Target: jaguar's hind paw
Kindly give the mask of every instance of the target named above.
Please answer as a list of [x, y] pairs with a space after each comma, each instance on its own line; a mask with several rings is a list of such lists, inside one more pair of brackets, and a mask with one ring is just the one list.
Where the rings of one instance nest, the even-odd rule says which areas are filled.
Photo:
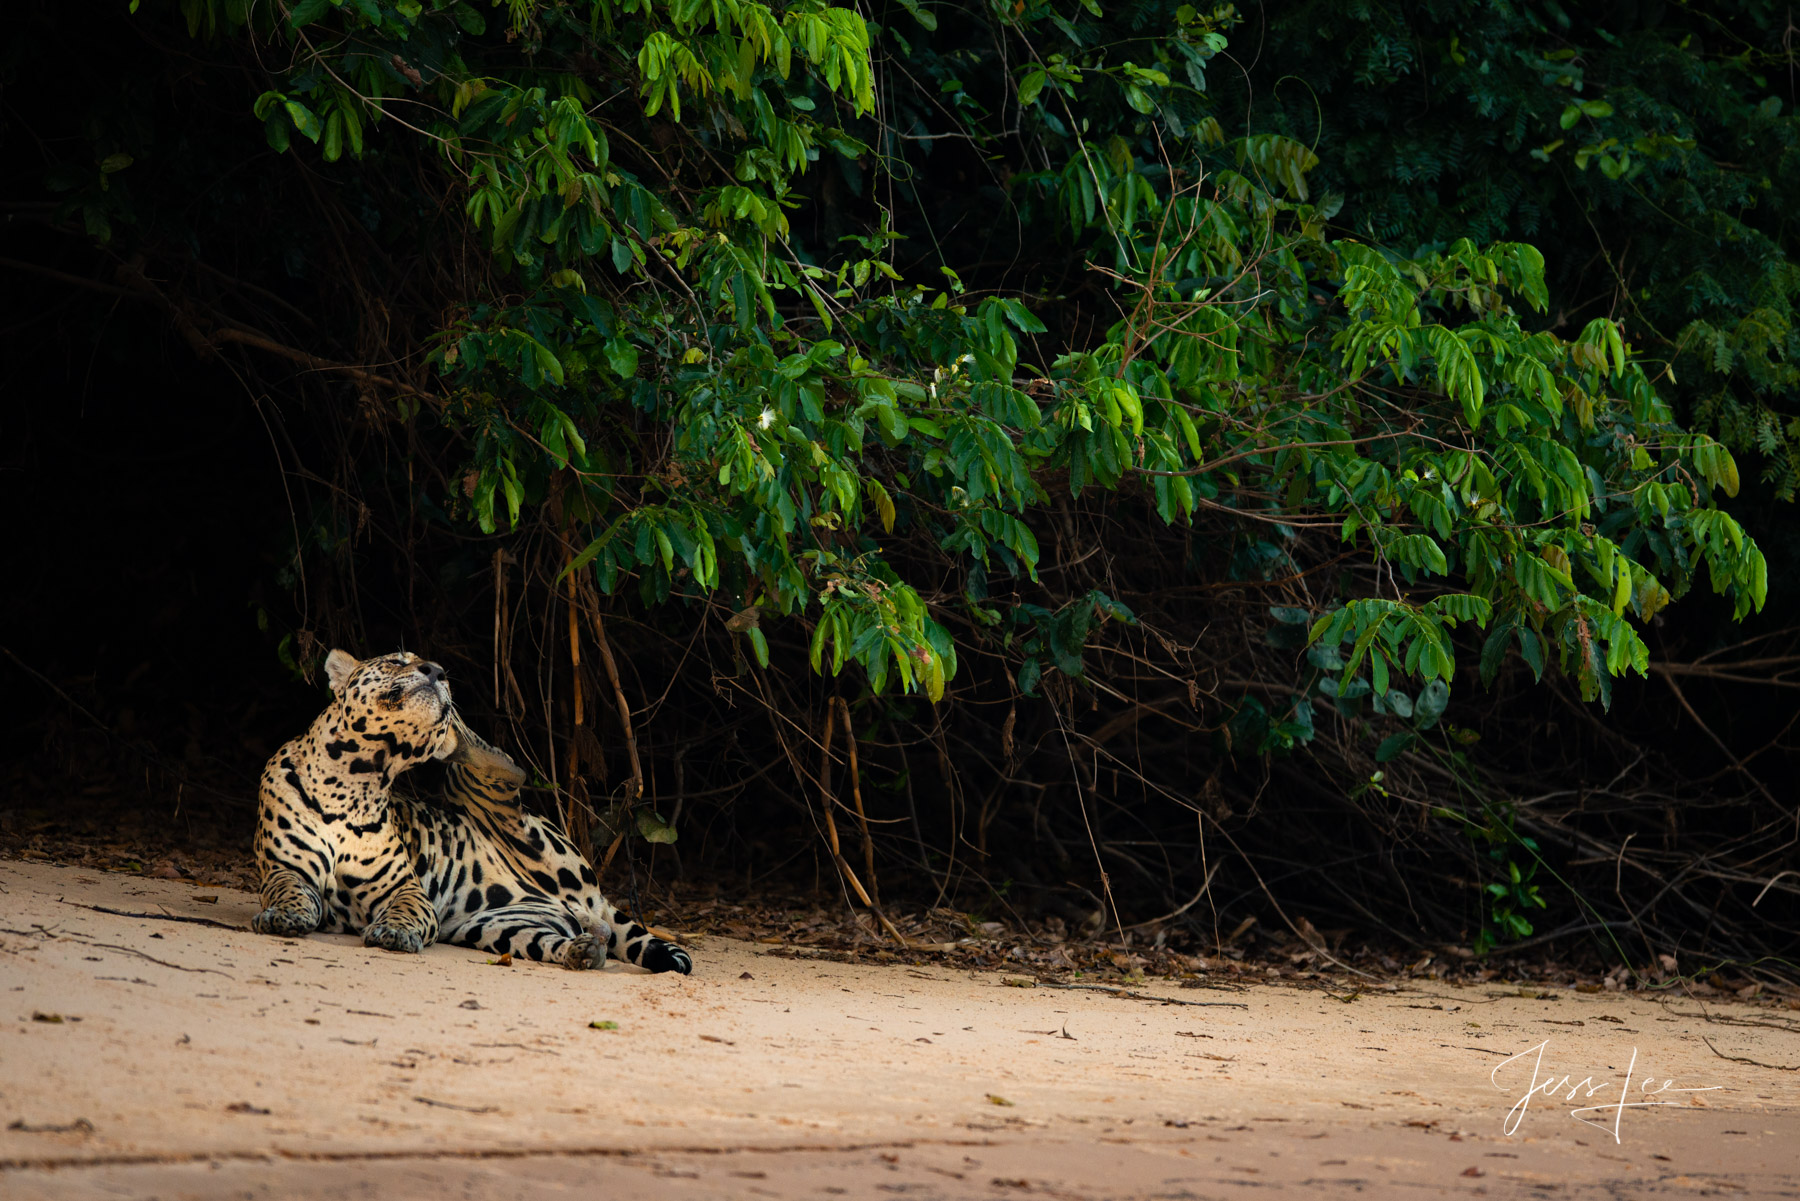
[[387, 924], [377, 924], [367, 928], [364, 933], [365, 945], [402, 953], [419, 953], [426, 943], [421, 931]]
[[606, 962], [609, 939], [590, 933], [574, 938], [566, 947], [562, 961], [564, 966], [572, 970], [602, 969]]

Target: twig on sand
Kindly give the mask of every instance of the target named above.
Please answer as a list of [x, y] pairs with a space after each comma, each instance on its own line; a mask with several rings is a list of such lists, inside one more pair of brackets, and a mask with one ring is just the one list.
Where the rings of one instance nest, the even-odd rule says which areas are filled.
[[1211, 1002], [1193, 1001], [1147, 994], [1107, 985], [1078, 983], [1059, 983], [1038, 979], [1038, 986], [1058, 989], [1099, 991], [1124, 998], [1158, 1003], [1198, 1007], [1232, 1007], [1249, 1010], [1250, 1006], [1244, 1003], [1219, 1001]]
[[1800, 1032], [1800, 1023], [1792, 1020], [1783, 1020], [1778, 1017], [1774, 1020], [1737, 1017], [1703, 1010], [1697, 1013], [1669, 1008], [1667, 1012], [1674, 1016], [1700, 1019], [1712, 1024], [1720, 1024], [1745, 1027], [1761, 1027], [1781, 1030], [1791, 1033]]
[[413, 1100], [428, 1106], [455, 1110], [475, 1114], [484, 1114], [497, 1111], [494, 1106], [473, 1107], [435, 1100], [422, 1096], [415, 1096]]
[[22, 1119], [15, 1120], [6, 1126], [6, 1130], [26, 1133], [70, 1133], [93, 1134], [97, 1128], [87, 1119], [78, 1117], [73, 1122], [65, 1124], [42, 1124], [36, 1125], [28, 1124]]
[[1699, 1035], [1716, 1056], [1726, 1060], [1773, 1070], [1793, 1072], [1800, 1071], [1800, 1065], [1779, 1065], [1767, 1063], [1748, 1058], [1724, 1054], [1715, 1047], [1705, 1035]]
[[561, 1053], [547, 1048], [529, 1046], [518, 1042], [497, 1042], [495, 1043], [472, 1043], [471, 1046], [483, 1048], [513, 1048], [525, 1050], [529, 1052], [555, 1056]]
[[201, 925], [239, 932], [245, 931], [247, 927], [233, 925], [210, 919], [169, 914], [128, 911], [101, 906], [68, 901], [60, 896], [57, 901], [64, 904], [110, 915], [133, 918], [174, 921]]
[[236, 979], [228, 973], [215, 969], [200, 967], [190, 967], [159, 959], [136, 949], [116, 944], [110, 944], [90, 941], [74, 935], [66, 934], [60, 936], [77, 942], [81, 945], [114, 950], [134, 955], [156, 964], [184, 972], [217, 974], [229, 979]]

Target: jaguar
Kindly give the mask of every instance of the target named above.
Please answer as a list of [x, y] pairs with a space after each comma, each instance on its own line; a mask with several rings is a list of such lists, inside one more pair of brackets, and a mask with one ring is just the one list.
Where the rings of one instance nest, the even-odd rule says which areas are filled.
[[[610, 956], [655, 972], [692, 972], [691, 956], [613, 907], [602, 894], [593, 867], [558, 829], [519, 804], [526, 774], [510, 757], [475, 734], [455, 709], [442, 666], [406, 652], [360, 660], [334, 649], [324, 664], [333, 699], [305, 733], [277, 750], [262, 772], [255, 851], [262, 878], [261, 909], [251, 924], [259, 932], [293, 938], [315, 932], [362, 933], [365, 944], [399, 952], [418, 952], [437, 941], [578, 969], [601, 968]], [[403, 795], [394, 788], [401, 774], [435, 759], [445, 762], [444, 788], [428, 797]]]

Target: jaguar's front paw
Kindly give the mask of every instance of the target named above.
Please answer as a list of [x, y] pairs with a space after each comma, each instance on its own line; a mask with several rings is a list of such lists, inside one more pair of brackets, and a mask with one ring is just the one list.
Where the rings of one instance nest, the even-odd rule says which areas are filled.
[[425, 945], [424, 937], [418, 930], [386, 924], [377, 924], [367, 928], [364, 933], [365, 945], [402, 953], [419, 953]]
[[577, 937], [568, 944], [563, 957], [563, 965], [572, 970], [602, 969], [606, 962], [609, 939], [590, 933]]
[[311, 913], [301, 913], [272, 907], [263, 910], [252, 919], [251, 926], [254, 932], [284, 937], [301, 937], [314, 932], [318, 921]]
[[673, 971], [683, 974], [691, 974], [693, 965], [690, 955], [681, 948], [665, 941], [655, 940], [645, 947], [640, 964], [649, 971], [658, 973]]

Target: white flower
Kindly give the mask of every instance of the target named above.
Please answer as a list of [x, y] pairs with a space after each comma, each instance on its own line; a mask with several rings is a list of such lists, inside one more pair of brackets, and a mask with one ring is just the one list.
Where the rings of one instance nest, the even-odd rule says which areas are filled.
[[765, 406], [760, 414], [759, 423], [760, 427], [764, 430], [770, 429], [773, 425], [776, 419], [777, 413], [771, 408]]

